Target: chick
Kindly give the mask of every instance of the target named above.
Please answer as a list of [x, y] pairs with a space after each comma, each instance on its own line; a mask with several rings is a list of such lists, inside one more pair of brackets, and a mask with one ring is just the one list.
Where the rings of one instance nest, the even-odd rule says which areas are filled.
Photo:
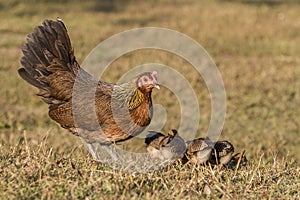
[[186, 157], [190, 162], [198, 164], [204, 164], [210, 159], [213, 147], [213, 145], [212, 141], [208, 138], [198, 138], [191, 141], [188, 141], [186, 142], [187, 146], [187, 150], [185, 154]]
[[229, 163], [233, 155], [234, 151], [234, 147], [230, 142], [226, 141], [219, 141], [215, 143], [214, 150], [212, 151], [212, 155], [210, 160], [211, 164], [217, 164], [223, 166]]
[[177, 130], [172, 129], [168, 132], [168, 136], [161, 133], [153, 131], [149, 132], [145, 139], [145, 142], [147, 146], [147, 150], [150, 154], [152, 158], [157, 158], [161, 160], [176, 160], [183, 157], [184, 153], [186, 150], [186, 146], [185, 142], [178, 134]]

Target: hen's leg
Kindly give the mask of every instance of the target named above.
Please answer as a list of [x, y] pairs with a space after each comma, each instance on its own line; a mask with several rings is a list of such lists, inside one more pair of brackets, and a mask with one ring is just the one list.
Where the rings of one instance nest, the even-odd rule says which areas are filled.
[[89, 143], [87, 143], [87, 146], [90, 151], [90, 152], [95, 160], [97, 160], [97, 158], [93, 145]]
[[117, 152], [113, 150], [111, 146], [112, 145], [101, 145], [101, 146], [111, 157], [115, 162], [118, 161], [120, 161], [120, 159], [116, 153]]

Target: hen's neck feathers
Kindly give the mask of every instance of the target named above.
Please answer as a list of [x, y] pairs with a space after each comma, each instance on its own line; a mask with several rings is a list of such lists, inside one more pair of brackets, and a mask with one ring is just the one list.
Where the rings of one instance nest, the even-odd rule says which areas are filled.
[[123, 105], [121, 106], [126, 106], [129, 110], [133, 110], [138, 107], [144, 102], [151, 103], [151, 92], [146, 92], [142, 91], [137, 87], [136, 82], [137, 81], [134, 81], [130, 82], [124, 83], [120, 85], [116, 85], [113, 90], [113, 94], [111, 95], [116, 99], [121, 101]]

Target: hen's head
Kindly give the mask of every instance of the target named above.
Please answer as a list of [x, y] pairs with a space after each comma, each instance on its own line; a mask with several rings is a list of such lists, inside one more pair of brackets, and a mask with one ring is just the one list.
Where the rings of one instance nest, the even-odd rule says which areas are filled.
[[160, 89], [157, 79], [157, 72], [155, 71], [151, 72], [146, 72], [138, 76], [137, 81], [137, 87], [141, 90], [147, 92], [149, 92], [154, 88]]

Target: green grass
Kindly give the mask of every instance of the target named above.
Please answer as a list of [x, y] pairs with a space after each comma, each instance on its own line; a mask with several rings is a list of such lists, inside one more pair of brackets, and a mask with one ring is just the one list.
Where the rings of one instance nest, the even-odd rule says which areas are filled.
[[[141, 198], [146, 199], [219, 198], [300, 199], [300, 181], [300, 145], [300, 124], [299, 120], [300, 112], [300, 61], [299, 57], [300, 51], [300, 25], [299, 4], [293, 1], [286, 3], [282, 1], [254, 1], [260, 3], [251, 3], [243, 1], [174, 1], [168, 0], [143, 2], [133, 0], [128, 3], [116, 3], [112, 6], [103, 5], [93, 1], [84, 3], [69, 0], [66, 4], [59, 1], [35, 1], [21, 2], [16, 1], [0, 1], [0, 131], [0, 199], [60, 198], [91, 199]], [[205, 48], [215, 61], [222, 75], [227, 95], [227, 116], [221, 139], [232, 141], [238, 153], [245, 149], [249, 164], [237, 170], [203, 167], [179, 166], [146, 174], [132, 174], [116, 171], [92, 160], [79, 139], [62, 129], [47, 116], [47, 106], [35, 95], [37, 91], [20, 79], [16, 71], [20, 66], [19, 62], [21, 55], [20, 48], [28, 34], [45, 19], [54, 19], [59, 16], [66, 24], [78, 59], [80, 63], [96, 45], [111, 35], [136, 27], [153, 26], [169, 28], [182, 32], [196, 40]], [[211, 111], [209, 95], [204, 82], [195, 72], [185, 60], [166, 52], [151, 50], [142, 50], [130, 53], [116, 60], [104, 75], [104, 80], [114, 82], [129, 69], [141, 64], [151, 62], [162, 63], [173, 67], [185, 75], [198, 95], [201, 117], [199, 135], [203, 136], [208, 127]], [[168, 120], [164, 130], [178, 127], [180, 119], [180, 110], [175, 97], [169, 90], [163, 88], [153, 94], [154, 102], [162, 104], [168, 111]], [[129, 141], [122, 145], [129, 149], [133, 143], [138, 150], [144, 149], [143, 145], [136, 145], [137, 141]], [[206, 193], [208, 186], [212, 192], [209, 196]]]

